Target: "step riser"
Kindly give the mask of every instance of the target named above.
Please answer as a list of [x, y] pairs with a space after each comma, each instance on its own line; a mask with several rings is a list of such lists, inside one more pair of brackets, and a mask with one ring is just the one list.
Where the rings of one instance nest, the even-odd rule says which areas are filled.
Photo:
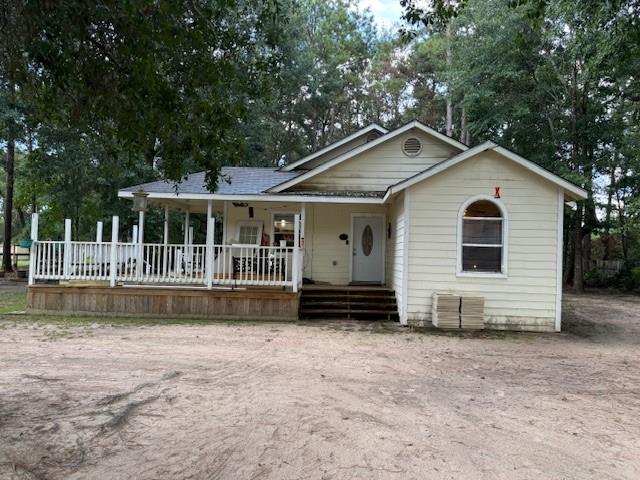
[[303, 320], [355, 320], [378, 321], [398, 321], [397, 303], [393, 290], [375, 289], [370, 290], [359, 288], [357, 289], [343, 289], [327, 290], [303, 289], [300, 300], [299, 318]]

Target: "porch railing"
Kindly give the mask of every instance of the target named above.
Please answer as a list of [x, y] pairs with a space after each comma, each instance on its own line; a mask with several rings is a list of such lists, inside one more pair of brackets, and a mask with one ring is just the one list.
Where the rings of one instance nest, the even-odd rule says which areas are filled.
[[[212, 245], [208, 248], [202, 244], [152, 244], [63, 241], [32, 241], [30, 281], [43, 280], [73, 280], [110, 281], [112, 286], [118, 283], [183, 285], [280, 286], [297, 288], [301, 282], [302, 251], [295, 247], [240, 245]], [[209, 264], [207, 255], [211, 255]]]

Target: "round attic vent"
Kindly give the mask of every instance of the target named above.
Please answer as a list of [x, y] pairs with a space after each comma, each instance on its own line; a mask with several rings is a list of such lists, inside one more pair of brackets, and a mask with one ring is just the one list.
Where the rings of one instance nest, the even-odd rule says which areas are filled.
[[422, 145], [419, 139], [411, 137], [405, 140], [402, 147], [404, 155], [410, 156], [414, 156], [418, 155], [421, 151]]
[[381, 135], [380, 133], [376, 131], [373, 131], [369, 133], [368, 134], [366, 137], [366, 141], [367, 143], [372, 141], [380, 137]]

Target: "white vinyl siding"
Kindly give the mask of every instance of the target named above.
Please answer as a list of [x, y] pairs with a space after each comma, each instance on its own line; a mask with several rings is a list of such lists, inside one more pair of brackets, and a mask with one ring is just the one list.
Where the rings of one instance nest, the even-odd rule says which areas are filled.
[[[436, 176], [410, 187], [411, 194], [408, 286], [408, 317], [410, 322], [430, 321], [432, 292], [447, 292], [472, 293], [485, 297], [485, 314], [487, 322], [497, 328], [509, 326], [545, 330], [554, 330], [556, 302], [557, 214], [559, 206], [556, 186], [516, 164], [491, 152], [486, 152], [464, 162]], [[479, 195], [492, 195], [496, 186], [501, 186], [501, 203], [508, 214], [507, 259], [508, 274], [505, 278], [461, 277], [456, 276], [458, 254], [457, 247], [457, 226], [460, 207], [470, 198]]]
[[[344, 190], [363, 191], [384, 191], [390, 186], [418, 173], [435, 164], [456, 154], [459, 150], [416, 129], [413, 129], [368, 151], [347, 160], [310, 179], [291, 188], [298, 191], [315, 190], [340, 191]], [[402, 144], [409, 138], [418, 138], [422, 143], [422, 149], [418, 155], [409, 157], [402, 153]]]
[[387, 252], [386, 283], [388, 287], [394, 290], [400, 316], [402, 317], [403, 306], [402, 303], [403, 283], [405, 231], [404, 194], [400, 194], [394, 199], [389, 207], [388, 222], [391, 228], [391, 233], [390, 237], [387, 241]]
[[365, 134], [331, 150], [300, 166], [301, 169], [305, 170], [312, 169], [357, 147], [366, 143], [367, 134]]
[[[320, 282], [327, 282], [333, 285], [346, 285], [351, 281], [350, 274], [350, 262], [352, 253], [351, 224], [351, 216], [355, 213], [369, 214], [373, 213], [386, 214], [386, 205], [373, 205], [341, 204], [337, 205], [325, 204], [307, 204], [306, 210], [304, 276]], [[343, 232], [349, 236], [348, 243], [338, 238]]]

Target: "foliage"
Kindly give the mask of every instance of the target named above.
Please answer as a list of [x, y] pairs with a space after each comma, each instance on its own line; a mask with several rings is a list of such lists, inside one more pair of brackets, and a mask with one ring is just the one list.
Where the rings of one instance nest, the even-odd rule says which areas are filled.
[[[59, 236], [63, 217], [73, 218], [79, 237], [90, 238], [96, 221], [118, 213], [126, 230], [137, 220], [116, 197], [117, 188], [159, 178], [178, 180], [193, 170], [207, 170], [212, 186], [221, 165], [276, 165], [282, 156], [291, 162], [374, 121], [390, 129], [415, 118], [470, 145], [489, 138], [586, 188], [591, 197], [574, 211], [566, 209], [565, 279], [579, 286], [585, 271], [588, 282], [601, 282], [588, 273], [591, 258], [640, 260], [640, 55], [640, 0], [433, 0], [426, 2], [401, 0], [405, 20], [414, 32], [379, 32], [369, 12], [359, 10], [355, 0], [254, 0], [144, 1], [72, 0], [59, 5], [35, 0], [7, 3], [0, 18], [0, 142], [11, 136], [19, 139], [16, 169], [16, 216], [18, 233], [30, 211], [41, 211], [44, 235]], [[148, 216], [147, 237], [159, 238], [163, 214], [153, 211]], [[623, 278], [635, 278], [630, 268]]]

